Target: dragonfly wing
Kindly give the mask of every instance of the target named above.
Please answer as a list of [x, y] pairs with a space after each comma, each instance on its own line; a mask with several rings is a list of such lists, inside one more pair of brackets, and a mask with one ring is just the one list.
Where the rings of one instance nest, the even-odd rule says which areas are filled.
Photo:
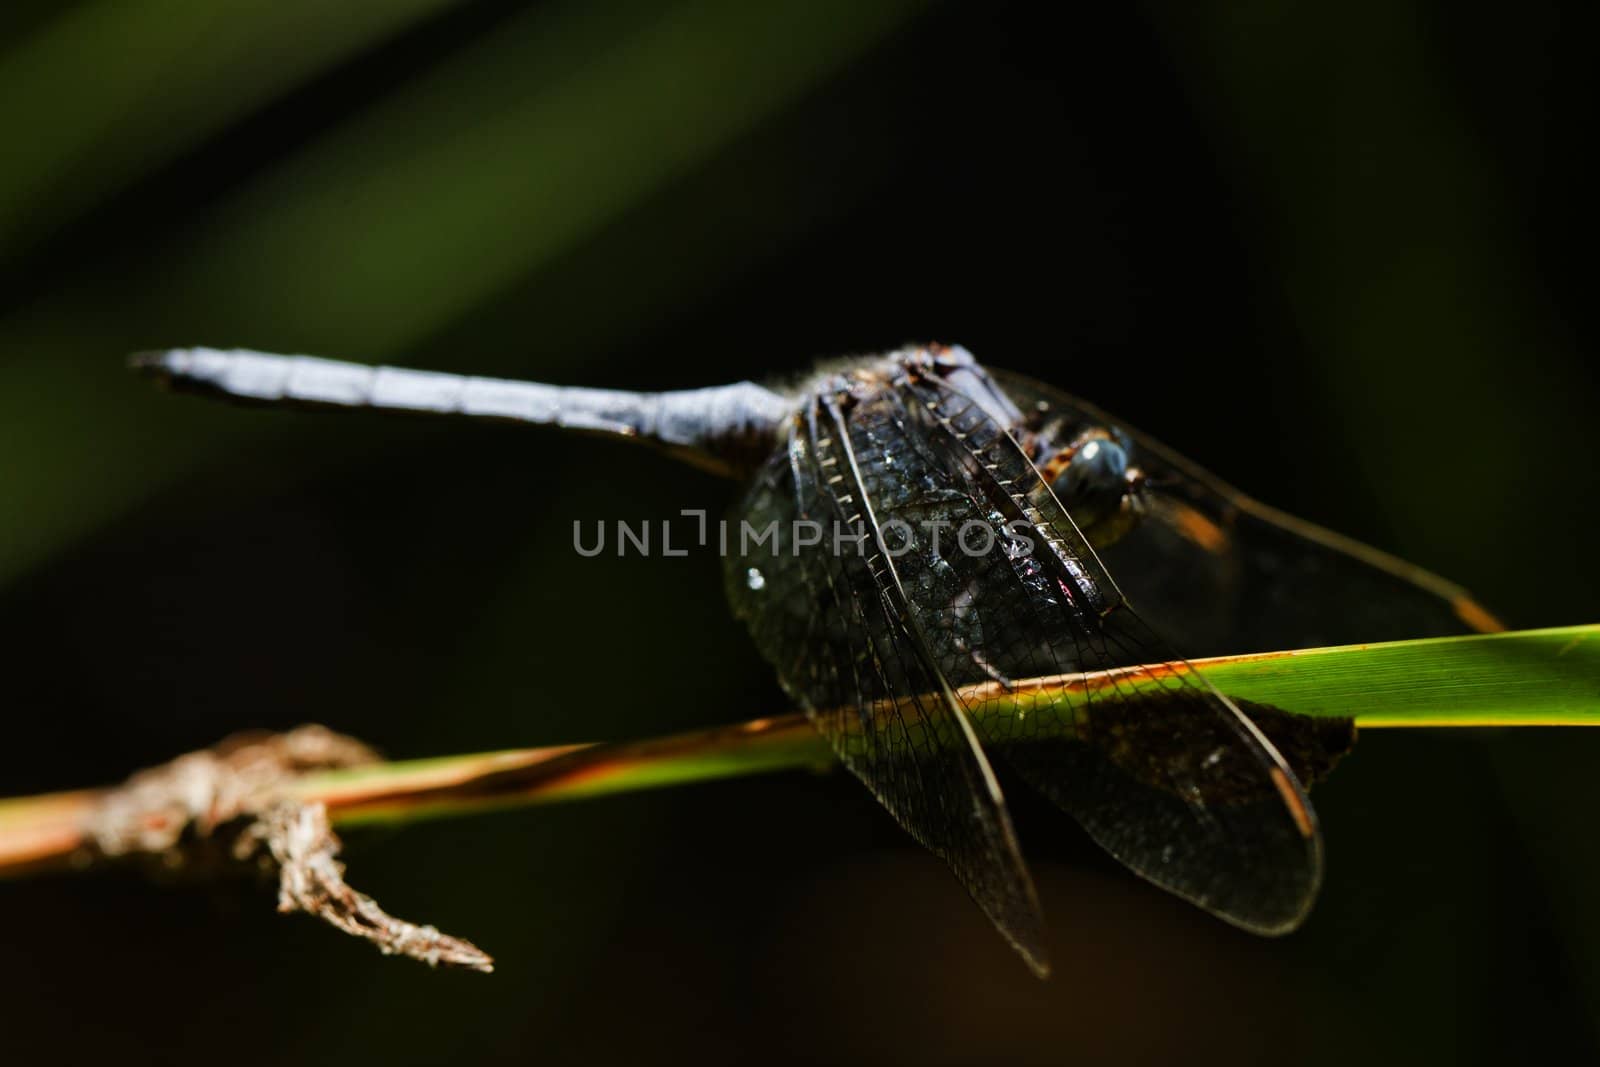
[[1134, 443], [1132, 461], [1150, 476], [1145, 517], [1100, 554], [1128, 595], [1165, 635], [1194, 657], [1497, 630], [1501, 624], [1461, 588], [1387, 554], [1264, 505], [1227, 484], [1170, 449], [1097, 408], [1049, 386], [1009, 371], [989, 372], [1021, 411], [1040, 421], [1062, 420], [1061, 439], [1073, 439], [1082, 428], [1097, 427], [1118, 430]]
[[[942, 374], [937, 363], [908, 372], [898, 384], [905, 438], [920, 441], [992, 522], [1023, 520], [1032, 528], [1034, 551], [1023, 555], [998, 547], [986, 555], [951, 554], [955, 586], [971, 592], [962, 604], [967, 632], [982, 633], [982, 662], [961, 663], [959, 648], [948, 649], [948, 676], [955, 685], [1077, 674], [1083, 684], [1059, 688], [1049, 702], [1034, 701], [1021, 686], [980, 715], [972, 709], [985, 744], [1084, 826], [1101, 845], [1134, 871], [1239, 926], [1261, 933], [1280, 933], [1296, 927], [1308, 912], [1320, 885], [1324, 857], [1316, 817], [1296, 773], [1254, 723], [1185, 662], [1175, 658], [1132, 608], [989, 403], [959, 376]], [[1115, 671], [1144, 663], [1161, 665], [1144, 671]]]
[[[797, 416], [787, 449], [767, 466], [745, 500], [728, 571], [730, 599], [784, 684], [847, 766], [917, 840], [946, 861], [989, 917], [1039, 975], [1048, 970], [1040, 909], [997, 782], [970, 724], [930, 652], [930, 642], [910, 608], [897, 565], [883, 552], [869, 488], [863, 482], [843, 412], [820, 398]], [[832, 539], [837, 522], [845, 532], [867, 537], [861, 552], [848, 545], [840, 552]], [[811, 522], [820, 523], [822, 544], [801, 545]], [[754, 544], [743, 534], [763, 535], [771, 528], [772, 541]]]

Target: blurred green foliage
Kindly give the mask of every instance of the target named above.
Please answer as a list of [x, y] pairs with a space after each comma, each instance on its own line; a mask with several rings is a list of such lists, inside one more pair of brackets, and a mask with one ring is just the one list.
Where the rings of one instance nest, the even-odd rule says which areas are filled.
[[[35, 503], [0, 529], [0, 574], [13, 571], [161, 483], [196, 452], [191, 442], [163, 440], [147, 417], [123, 426], [126, 382], [88, 390], [70, 380], [87, 358], [103, 376], [106, 356], [138, 338], [250, 335], [269, 347], [324, 347], [375, 360], [403, 353], [523, 275], [536, 270], [859, 52], [912, 5], [805, 4], [754, 10], [744, 4], [710, 2], [655, 12], [647, 6], [538, 8], [506, 19], [509, 23], [227, 193], [181, 234], [154, 235], [156, 244], [85, 267], [68, 292], [51, 294], [0, 325], [0, 347], [19, 356], [5, 363], [0, 394], [15, 406], [0, 412], [17, 446], [44, 454], [44, 464], [17, 466], [0, 493]], [[26, 116], [46, 137], [18, 138], [27, 151], [9, 165], [0, 192], [0, 242], [26, 248], [27, 230], [110, 195], [209, 128], [344, 57], [346, 51], [425, 14], [429, 4], [371, 6], [367, 18], [329, 18], [321, 5], [264, 5], [198, 17], [187, 6], [104, 3], [78, 8], [19, 43], [0, 72], [0, 93], [13, 102], [57, 100], [58, 112]], [[78, 407], [67, 425], [37, 401], [70, 393], [102, 397], [103, 408]], [[68, 55], [92, 55], [96, 41], [117, 41], [118, 68], [87, 72]], [[91, 455], [59, 437], [85, 422], [97, 427]], [[118, 431], [141, 444], [136, 454], [117, 448]], [[296, 60], [293, 69], [263, 59], [279, 55]]]

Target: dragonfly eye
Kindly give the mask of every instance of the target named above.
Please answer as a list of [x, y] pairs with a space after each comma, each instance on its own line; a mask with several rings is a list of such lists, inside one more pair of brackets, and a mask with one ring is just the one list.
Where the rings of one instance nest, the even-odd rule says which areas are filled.
[[1125, 487], [1129, 461], [1126, 450], [1118, 443], [1110, 439], [1096, 438], [1084, 442], [1074, 450], [1064, 469], [1056, 479], [1053, 487], [1065, 504], [1070, 499], [1087, 501], [1094, 498], [1109, 498], [1113, 501], [1120, 498]]
[[1085, 535], [1098, 547], [1113, 542], [1125, 532], [1135, 517], [1137, 495], [1143, 484], [1143, 473], [1131, 466], [1127, 448], [1113, 437], [1096, 435], [1062, 451], [1046, 468], [1053, 468], [1052, 490]]

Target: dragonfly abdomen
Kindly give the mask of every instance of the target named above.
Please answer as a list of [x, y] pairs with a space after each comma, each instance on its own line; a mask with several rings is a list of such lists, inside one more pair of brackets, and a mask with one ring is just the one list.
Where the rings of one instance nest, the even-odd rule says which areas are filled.
[[361, 408], [408, 413], [496, 419], [629, 438], [660, 446], [698, 465], [735, 477], [750, 474], [776, 445], [780, 423], [794, 408], [793, 400], [748, 381], [707, 388], [652, 393], [575, 387], [358, 364], [305, 356], [285, 356], [242, 350], [196, 348], [147, 353], [134, 357], [134, 366], [183, 391], [214, 395], [248, 404], [322, 408]]

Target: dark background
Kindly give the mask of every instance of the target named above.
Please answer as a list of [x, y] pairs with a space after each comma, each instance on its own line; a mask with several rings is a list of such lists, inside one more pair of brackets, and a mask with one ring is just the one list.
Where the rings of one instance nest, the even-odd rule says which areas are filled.
[[[622, 446], [492, 426], [237, 410], [158, 394], [122, 371], [127, 350], [198, 342], [627, 388], [681, 387], [802, 370], [813, 358], [939, 338], [1094, 399], [1265, 499], [1455, 577], [1519, 627], [1596, 620], [1598, 480], [1592, 458], [1594, 17], [1541, 2], [1474, 13], [1451, 3], [1112, 5], [1066, 13], [1002, 4], [494, 4], [137, 3], [7, 3], [0, 22], [0, 641], [6, 675], [0, 793], [104, 783], [240, 728], [322, 721], [404, 756], [662, 733], [782, 710], [784, 698], [722, 602], [715, 558], [578, 560], [569, 545], [572, 518], [658, 518], [731, 500], [732, 487]], [[1011, 791], [1052, 927], [1057, 976], [1036, 983], [950, 879], [846, 777], [795, 774], [348, 836], [353, 880], [398, 912], [470, 937], [499, 957], [495, 976], [429, 972], [273, 910], [267, 890], [158, 886], [127, 873], [0, 883], [0, 1043], [9, 1062], [962, 1062], [1498, 1063], [1514, 1057], [1594, 1059], [1600, 1037], [1600, 853], [1593, 834], [1598, 737], [1558, 732], [1372, 734], [1318, 795], [1331, 862], [1324, 898], [1304, 931], [1277, 943], [1242, 934], [1120, 872], [1062, 818]]]

